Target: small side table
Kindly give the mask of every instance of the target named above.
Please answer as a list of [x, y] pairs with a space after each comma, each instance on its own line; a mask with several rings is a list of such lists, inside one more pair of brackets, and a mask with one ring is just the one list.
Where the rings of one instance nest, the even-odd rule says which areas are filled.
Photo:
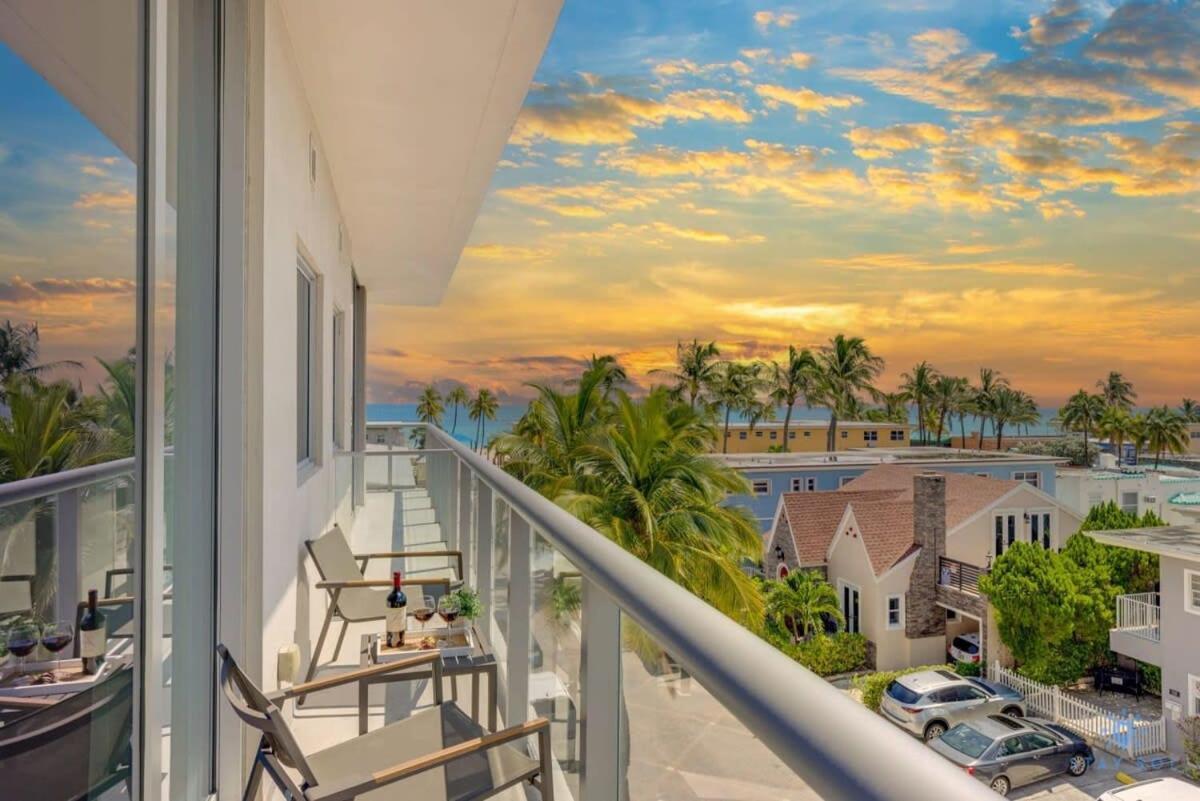
[[[487, 729], [493, 732], [497, 730], [498, 707], [498, 676], [496, 659], [478, 629], [472, 625], [472, 631], [476, 645], [471, 655], [443, 657], [440, 663], [443, 677], [452, 679], [468, 674], [471, 678], [471, 708], [470, 713], [472, 720], [479, 722], [480, 691], [480, 675], [486, 676], [488, 694]], [[359, 730], [361, 735], [367, 732], [366, 695], [371, 685], [425, 678], [432, 679], [432, 670], [419, 668], [369, 679], [360, 684], [360, 701]], [[362, 640], [362, 662], [365, 667], [395, 660], [398, 656], [381, 655], [379, 645], [382, 634], [364, 634]]]

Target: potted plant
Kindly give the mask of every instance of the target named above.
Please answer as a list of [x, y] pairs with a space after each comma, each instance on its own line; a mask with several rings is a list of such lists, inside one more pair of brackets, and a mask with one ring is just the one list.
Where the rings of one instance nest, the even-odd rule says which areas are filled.
[[451, 594], [451, 598], [457, 603], [460, 618], [474, 622], [482, 613], [482, 605], [478, 593], [474, 590], [467, 587], [464, 587]]

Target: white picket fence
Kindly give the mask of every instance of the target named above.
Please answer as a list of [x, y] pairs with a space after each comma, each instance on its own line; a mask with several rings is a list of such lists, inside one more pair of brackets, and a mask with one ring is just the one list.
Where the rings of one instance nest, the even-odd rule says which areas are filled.
[[1093, 744], [1111, 752], [1133, 758], [1166, 751], [1166, 731], [1164, 718], [1144, 719], [1132, 714], [1120, 715], [1078, 698], [1055, 687], [1047, 686], [1021, 676], [995, 662], [988, 677], [1023, 693], [1030, 714], [1046, 718], [1072, 730]]

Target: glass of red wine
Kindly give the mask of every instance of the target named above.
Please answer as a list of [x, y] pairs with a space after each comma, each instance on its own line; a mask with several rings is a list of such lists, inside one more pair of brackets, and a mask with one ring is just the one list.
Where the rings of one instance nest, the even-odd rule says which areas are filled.
[[449, 641], [449, 636], [452, 631], [453, 624], [459, 615], [459, 605], [456, 599], [449, 595], [445, 595], [439, 599], [437, 607], [437, 613], [447, 625], [447, 636], [446, 640]]
[[8, 649], [12, 655], [18, 657], [17, 670], [18, 675], [24, 673], [26, 658], [35, 650], [39, 643], [41, 633], [39, 627], [32, 622], [26, 621], [14, 624], [9, 630], [7, 640]]
[[57, 654], [67, 647], [72, 641], [74, 636], [74, 629], [72, 623], [67, 621], [56, 621], [46, 625], [42, 630], [41, 645], [52, 654]]
[[412, 610], [413, 617], [421, 624], [423, 633], [427, 628], [427, 623], [434, 616], [436, 606], [432, 596], [423, 596], [420, 604], [416, 605]]

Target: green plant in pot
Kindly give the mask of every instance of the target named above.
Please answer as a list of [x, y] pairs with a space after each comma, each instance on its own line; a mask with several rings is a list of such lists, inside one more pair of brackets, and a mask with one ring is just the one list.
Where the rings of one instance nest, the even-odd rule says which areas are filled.
[[474, 621], [479, 618], [483, 610], [481, 601], [477, 592], [470, 588], [464, 587], [451, 594], [451, 598], [457, 603], [459, 611], [459, 617], [465, 620]]

